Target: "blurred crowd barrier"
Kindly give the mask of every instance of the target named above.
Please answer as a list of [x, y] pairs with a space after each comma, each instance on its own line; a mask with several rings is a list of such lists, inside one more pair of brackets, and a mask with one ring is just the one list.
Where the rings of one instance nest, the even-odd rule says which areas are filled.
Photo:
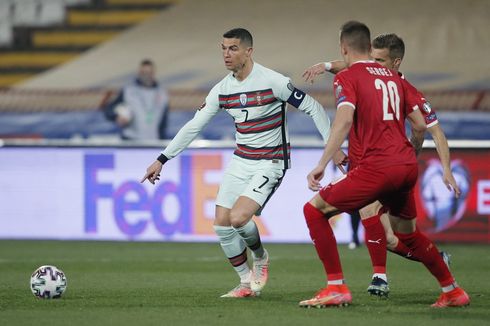
[[[0, 89], [0, 113], [7, 113], [50, 112], [55, 111], [60, 112], [96, 110], [113, 99], [118, 93], [118, 89], [75, 89], [71, 90], [35, 89], [8, 89]], [[490, 90], [449, 90], [445, 91], [428, 91], [424, 93], [431, 103], [433, 108], [438, 112], [455, 111], [467, 111], [490, 112]], [[170, 105], [173, 111], [187, 111], [197, 109], [202, 103], [210, 90], [182, 89], [170, 90]], [[334, 98], [331, 92], [315, 90], [307, 92], [327, 108], [334, 108]]]
[[[118, 134], [117, 127], [103, 116], [101, 108], [111, 102], [117, 94], [118, 89], [75, 89], [71, 90], [35, 89], [0, 89], [0, 138], [30, 138], [45, 139], [60, 138], [64, 139], [77, 138], [110, 137]], [[444, 131], [450, 139], [490, 139], [490, 90], [485, 90], [466, 91], [427, 91], [426, 96], [436, 111]], [[206, 97], [208, 90], [175, 89], [170, 91], [170, 114], [165, 138], [172, 138], [185, 123], [190, 119]], [[234, 139], [234, 123], [226, 113], [217, 115], [200, 135], [204, 139]], [[309, 116], [290, 108], [288, 115], [288, 123], [291, 134], [301, 137], [320, 138]], [[329, 92], [316, 90], [309, 93], [327, 108], [332, 119], [335, 113], [333, 95]]]

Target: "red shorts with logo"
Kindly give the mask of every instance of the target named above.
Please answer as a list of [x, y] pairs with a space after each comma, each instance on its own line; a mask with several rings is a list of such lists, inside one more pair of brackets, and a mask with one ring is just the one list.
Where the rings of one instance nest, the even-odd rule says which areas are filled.
[[401, 218], [411, 219], [416, 217], [416, 208], [413, 188], [416, 183], [418, 175], [418, 164], [399, 165], [383, 167], [367, 166], [362, 164], [351, 170], [344, 176], [321, 189], [319, 193], [323, 200], [341, 211], [351, 213], [377, 200], [381, 202], [391, 214]]

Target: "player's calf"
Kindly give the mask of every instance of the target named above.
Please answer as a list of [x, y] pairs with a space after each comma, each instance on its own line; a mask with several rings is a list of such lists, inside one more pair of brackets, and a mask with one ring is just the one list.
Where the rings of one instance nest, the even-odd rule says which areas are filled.
[[444, 251], [440, 251], [439, 253], [441, 256], [444, 262], [448, 268], [449, 270], [451, 263], [451, 254], [448, 254], [450, 253]]

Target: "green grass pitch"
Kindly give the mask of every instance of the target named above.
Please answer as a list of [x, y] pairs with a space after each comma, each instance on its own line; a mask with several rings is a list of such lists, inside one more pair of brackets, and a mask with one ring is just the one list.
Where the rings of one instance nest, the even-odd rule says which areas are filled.
[[[0, 241], [0, 325], [136, 325], [312, 325], [490, 325], [490, 251], [488, 245], [439, 245], [440, 249], [450, 251], [453, 259], [452, 269], [458, 281], [470, 294], [472, 301], [470, 307], [438, 310], [429, 307], [439, 295], [438, 284], [421, 264], [388, 254], [388, 267], [391, 292], [388, 301], [369, 296], [366, 291], [371, 275], [369, 259], [365, 246], [352, 251], [340, 245], [340, 252], [346, 278], [353, 295], [353, 305], [344, 308], [304, 309], [297, 306], [299, 301], [309, 297], [325, 283], [323, 271], [312, 245], [302, 244], [266, 244], [271, 257], [270, 279], [260, 298], [220, 299], [219, 296], [238, 284], [238, 277], [225, 260], [218, 243], [154, 243], [51, 241]], [[42, 300], [34, 298], [29, 289], [30, 274], [39, 266], [46, 264], [57, 265], [68, 277], [68, 287], [63, 297], [57, 300]]]

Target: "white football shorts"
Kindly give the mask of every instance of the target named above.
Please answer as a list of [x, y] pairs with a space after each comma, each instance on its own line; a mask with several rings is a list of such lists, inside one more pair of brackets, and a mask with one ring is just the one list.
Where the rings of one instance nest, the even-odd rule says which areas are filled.
[[246, 159], [233, 155], [232, 161], [225, 171], [219, 190], [216, 201], [216, 205], [231, 209], [240, 196], [245, 196], [257, 202], [262, 207], [255, 215], [259, 215], [267, 202], [279, 186], [285, 173], [282, 161], [274, 160], [252, 160]]

